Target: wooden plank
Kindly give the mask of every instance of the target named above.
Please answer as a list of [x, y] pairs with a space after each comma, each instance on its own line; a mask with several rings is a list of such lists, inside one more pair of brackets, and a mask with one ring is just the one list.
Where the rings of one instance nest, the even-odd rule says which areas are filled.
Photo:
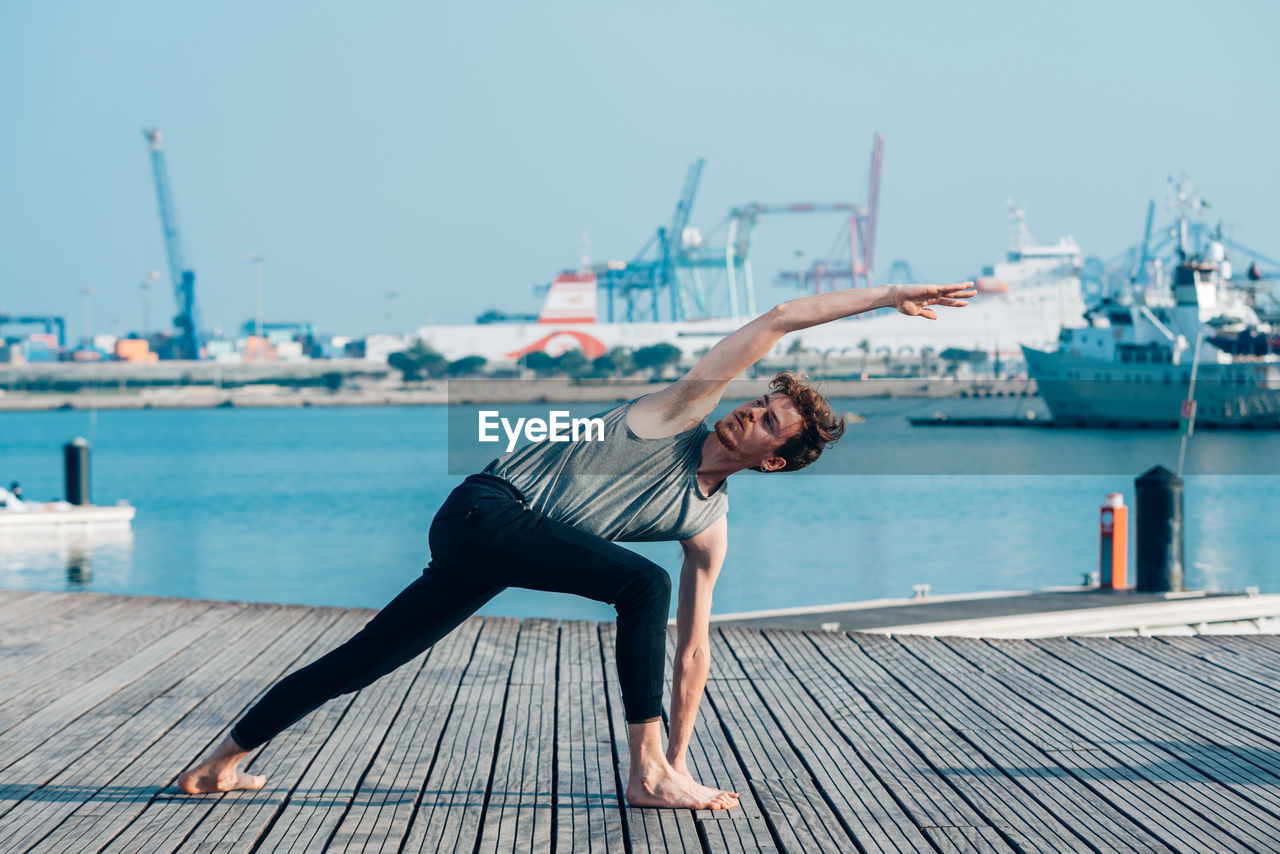
[[[866, 736], [854, 733], [861, 722], [875, 715], [889, 725], [878, 738], [885, 739], [891, 731], [905, 752], [917, 754], [921, 760], [910, 771], [922, 787], [927, 778], [936, 780], [935, 791], [925, 793], [929, 800], [951, 817], [946, 826], [995, 827], [1003, 838], [1020, 850], [1072, 850], [1084, 844], [1071, 829], [1031, 798], [972, 745], [899, 683], [897, 677], [876, 666], [843, 636], [803, 637], [770, 633], [770, 641], [784, 661], [796, 667], [804, 677], [792, 690], [808, 690], [827, 717], [814, 721], [813, 730], [820, 735], [830, 731], [844, 732], [849, 745], [859, 745]], [[831, 666], [831, 662], [818, 654], [817, 648], [836, 645], [863, 664], [855, 676]], [[851, 767], [848, 781], [840, 779], [841, 762], [832, 766], [833, 786], [860, 788], [863, 774]], [[943, 826], [940, 816], [919, 815], [922, 826]], [[952, 813], [955, 802], [947, 787], [970, 809]], [[873, 814], [878, 821], [866, 828], [874, 833], [885, 819]], [[878, 800], [895, 804], [887, 794], [878, 794]], [[849, 707], [872, 712], [849, 715]], [[859, 794], [874, 809], [875, 799]]]
[[[0, 676], [0, 702], [25, 691], [34, 680], [42, 678], [46, 681], [68, 662], [99, 647], [115, 634], [109, 627], [114, 624], [126, 630], [147, 621], [143, 616], [146, 608], [123, 597], [94, 597], [73, 612], [50, 624], [25, 626], [7, 637], [0, 634], [0, 657], [6, 669]], [[27, 678], [12, 678], [19, 674]], [[19, 633], [27, 636], [19, 640]]]
[[0, 822], [0, 836], [17, 849], [19, 840], [34, 845], [75, 809], [78, 801], [57, 796], [62, 792], [82, 791], [86, 800], [95, 797], [117, 773], [166, 732], [181, 715], [197, 705], [211, 686], [207, 679], [200, 690], [175, 693], [199, 671], [216, 661], [219, 668], [237, 670], [260, 651], [261, 644], [281, 634], [293, 621], [274, 618], [279, 610], [276, 606], [259, 605], [246, 607], [193, 646], [191, 656], [175, 657], [68, 725], [47, 742], [0, 773], [0, 800], [9, 806]]
[[[167, 789], [182, 770], [224, 737], [230, 723], [277, 678], [287, 672], [339, 617], [339, 609], [285, 608], [286, 618], [271, 622], [283, 630], [272, 640], [272, 630], [251, 633], [199, 668], [173, 690], [155, 700], [157, 718], [165, 719], [165, 706], [172, 705], [171, 725], [122, 767], [85, 768], [90, 784], [86, 798], [32, 850], [59, 853], [81, 845], [90, 850], [117, 835], [158, 795]], [[199, 811], [209, 808], [205, 798], [191, 798], [188, 803]], [[71, 790], [75, 785], [75, 776], [53, 781]], [[249, 656], [249, 663], [237, 669], [236, 664]]]
[[[824, 794], [841, 817], [847, 833], [866, 851], [924, 850], [928, 845], [918, 826], [937, 823], [946, 815], [948, 824], [986, 825], [984, 818], [934, 770], [940, 749], [929, 742], [934, 733], [898, 732], [882, 707], [875, 707], [820, 656], [806, 636], [792, 632], [747, 633], [738, 631], [728, 638], [748, 674], [754, 677], [755, 663], [747, 663], [745, 653], [750, 650], [753, 661], [765, 664], [771, 679], [753, 678], [753, 683]], [[947, 758], [953, 762], [970, 760], [957, 751]], [[930, 808], [912, 811], [907, 803], [930, 804]], [[865, 745], [873, 736], [878, 742], [876, 748]]]
[[425, 659], [425, 653], [353, 695], [344, 713], [327, 733], [316, 732], [324, 741], [305, 744], [305, 752], [316, 751], [299, 775], [290, 775], [290, 787], [280, 794], [250, 799], [222, 799], [201, 823], [195, 836], [189, 837], [174, 850], [178, 852], [210, 852], [241, 851], [282, 852], [321, 850], [342, 818], [367, 767], [402, 707], [403, 702]]
[[67, 645], [60, 636], [105, 609], [113, 606], [120, 597], [91, 596], [66, 594], [61, 600], [55, 599], [46, 600], [36, 612], [13, 617], [8, 623], [0, 627], [0, 699], [13, 693], [5, 687], [14, 675], [27, 674], [26, 661], [20, 654], [29, 648], [38, 647], [51, 652]]
[[397, 851], [413, 817], [420, 791], [432, 768], [444, 729], [450, 719], [463, 675], [470, 663], [484, 621], [477, 616], [467, 620], [433, 647], [405, 699], [401, 712], [390, 727], [380, 748], [368, 768], [347, 812], [335, 829], [328, 852]]
[[853, 845], [844, 828], [844, 821], [824, 799], [812, 797], [817, 785], [801, 758], [789, 743], [785, 732], [769, 712], [740, 661], [726, 640], [726, 630], [714, 631], [707, 695], [740, 765], [747, 776], [747, 789], [760, 809], [776, 846], [789, 851], [848, 851]]
[[497, 745], [507, 698], [506, 689], [511, 673], [519, 631], [519, 620], [486, 618], [471, 664], [464, 674], [453, 712], [447, 724], [438, 749], [438, 757], [419, 796], [418, 808], [401, 847], [405, 852], [474, 850], [479, 838]]
[[912, 638], [900, 638], [895, 642], [858, 635], [854, 640], [878, 661], [885, 657], [879, 647], [888, 642], [911, 658], [894, 664], [895, 671], [920, 670], [922, 680], [932, 680], [947, 694], [947, 713], [968, 714], [973, 724], [966, 734], [987, 743], [1016, 735], [1053, 758], [1050, 763], [1032, 763], [1009, 770], [1031, 777], [1055, 778], [1064, 772], [1091, 791], [1083, 802], [1098, 801], [1166, 846], [1181, 849], [1185, 843], [1203, 846], [1221, 838], [1215, 827], [1207, 829], [1200, 823], [1161, 818], [1148, 820], [1149, 811], [1169, 802], [1160, 788], [1146, 785], [1087, 738], [1064, 728], [1061, 722], [1030, 701], [1030, 697], [1055, 697], [1059, 690], [991, 650], [988, 656], [961, 657], [951, 646], [952, 640], [929, 640], [928, 656], [916, 657], [908, 651], [921, 645]]
[[[900, 657], [878, 656], [872, 651], [881, 646], [893, 650], [894, 642], [874, 639], [869, 650], [841, 635], [815, 633], [806, 638], [840, 674], [835, 678], [817, 671], [805, 677], [806, 685], [838, 685], [841, 677], [859, 696], [909, 738], [929, 760], [939, 777], [960, 790], [989, 823], [1022, 849], [1050, 850], [1166, 851], [1171, 850], [1105, 802], [1099, 802], [1087, 788], [1056, 764], [1055, 751], [1043, 749], [1017, 729], [997, 726], [984, 706]], [[779, 637], [770, 636], [784, 658], [790, 660]], [[982, 672], [970, 668], [969, 677], [980, 685]], [[917, 644], [926, 656], [933, 641]], [[1045, 768], [1043, 773], [1026, 773], [1028, 768]], [[988, 786], [973, 786], [975, 781], [987, 782]]]
[[127, 617], [103, 624], [99, 642], [78, 646], [59, 658], [56, 666], [29, 669], [6, 679], [4, 689], [8, 695], [0, 704], [0, 744], [4, 746], [0, 765], [12, 757], [9, 748], [13, 741], [8, 732], [38, 712], [43, 720], [48, 704], [71, 697], [68, 690], [78, 686], [82, 687], [99, 678], [103, 672], [117, 668], [156, 642], [162, 643], [192, 618], [200, 619], [205, 613], [216, 614], [215, 619], [226, 619], [241, 606], [209, 602], [196, 604], [180, 600], [172, 600], [159, 608], [146, 608], [131, 620]]
[[1269, 650], [1242, 642], [1241, 636], [1216, 635], [1212, 636], [1159, 636], [1156, 640], [1201, 660], [1241, 676], [1270, 685], [1280, 679], [1280, 656], [1269, 655]]
[[556, 849], [579, 852], [615, 852], [624, 850], [626, 844], [623, 824], [622, 795], [618, 788], [609, 720], [602, 698], [604, 680], [598, 634], [594, 622], [570, 621], [561, 624], [561, 664], [556, 703]]
[[[347, 695], [331, 701], [282, 733], [249, 757], [242, 767], [252, 773], [266, 774], [267, 785], [259, 791], [193, 796], [183, 795], [168, 787], [157, 793], [154, 787], [148, 803], [100, 849], [135, 854], [173, 850], [188, 836], [197, 841], [215, 832], [212, 824], [202, 824], [222, 802], [251, 804], [269, 800], [276, 803], [291, 789], [346, 711], [354, 697]], [[302, 664], [314, 660], [345, 641], [367, 621], [370, 615], [369, 611], [347, 611], [309, 648]], [[186, 757], [188, 765], [226, 734], [230, 721], [223, 721], [226, 727], [197, 753]], [[271, 686], [258, 684], [253, 687], [263, 692]], [[170, 780], [177, 779], [175, 771]]]
[[[1160, 684], [1169, 694], [1183, 698], [1183, 706], [1194, 705], [1217, 716], [1250, 728], [1274, 740], [1280, 733], [1280, 691], [1255, 677], [1217, 666], [1165, 643], [1149, 638], [1116, 639], [1088, 638], [1073, 646], [1092, 650], [1104, 657], [1114, 655], [1114, 661], [1122, 664], [1140, 684], [1139, 690], [1150, 684]], [[1055, 646], [1052, 650], [1071, 651], [1069, 647]]]
[[553, 785], [555, 722], [556, 676], [560, 629], [554, 620], [526, 619], [523, 623], [511, 675], [502, 736], [498, 744], [491, 791], [477, 852], [488, 854], [503, 852], [542, 852], [551, 850], [554, 813]]
[[[627, 828], [631, 852], [702, 852], [693, 811], [642, 809], [625, 806]], [[603, 661], [602, 669], [606, 682], [604, 694], [609, 712], [610, 727], [614, 740], [614, 751], [618, 761], [619, 778], [625, 792], [630, 770], [627, 730], [618, 684], [615, 648], [616, 640], [616, 624], [603, 622], [599, 627], [601, 650]]]
[[114, 694], [122, 690], [204, 636], [206, 632], [226, 622], [245, 606], [200, 603], [191, 605], [192, 614], [183, 614], [181, 608], [162, 619], [150, 623], [93, 658], [101, 663], [104, 668], [87, 681], [80, 682], [60, 695], [50, 695], [45, 691], [32, 691], [33, 696], [47, 697], [44, 707], [32, 707], [28, 702], [11, 712], [12, 717], [23, 716], [0, 737], [0, 753], [6, 766], [37, 747], [47, 744], [51, 733], [55, 733]]
[[63, 613], [74, 610], [95, 597], [88, 594], [71, 594], [35, 591], [5, 591], [12, 596], [0, 619], [0, 628], [7, 629], [29, 625], [38, 625], [42, 622], [55, 620]]
[[1071, 756], [1082, 759], [1095, 783], [1120, 783], [1111, 789], [1113, 804], [1119, 796], [1141, 807], [1123, 810], [1168, 844], [1180, 846], [1189, 843], [1204, 850], [1235, 846], [1269, 848], [1272, 831], [1236, 828], [1226, 816], [1246, 806], [1240, 797], [1164, 751], [1148, 743], [1142, 734], [1111, 720], [1103, 720], [1093, 707], [1044, 677], [1032, 666], [1025, 666], [1006, 653], [1047, 656], [1026, 641], [982, 641], [954, 638], [943, 643], [974, 664], [997, 663], [1019, 667], [992, 675], [1034, 707], [1056, 720], [1060, 728], [1093, 743], [1097, 750], [1074, 752]]
[[44, 630], [63, 620], [65, 615], [84, 607], [98, 605], [105, 597], [86, 594], [65, 594], [19, 591], [22, 595], [9, 597], [0, 611], [0, 638], [8, 637], [11, 633], [33, 628]]
[[1221, 645], [1229, 645], [1233, 650], [1270, 664], [1273, 668], [1280, 667], [1280, 636], [1274, 635], [1223, 635], [1205, 639], [1206, 641]]
[[32, 603], [39, 601], [40, 591], [0, 589], [0, 627], [4, 624], [11, 615], [21, 613], [24, 603]]
[[[1250, 722], [1235, 701], [1216, 709], [1195, 695], [1218, 691], [1213, 686], [1185, 676], [1182, 671], [1137, 653], [1129, 644], [1089, 638], [1083, 644], [1061, 639], [1052, 643], [1034, 642], [1034, 646], [1063, 663], [1060, 668], [1049, 661], [1037, 661], [1037, 667], [1058, 683], [1081, 687], [1082, 698], [1107, 718], [1117, 720], [1152, 743], [1255, 804], [1262, 811], [1280, 818], [1280, 758], [1276, 752], [1278, 728], [1272, 727], [1270, 739], [1249, 728]], [[1179, 657], [1183, 654], [1149, 638], [1143, 644]], [[1103, 683], [1106, 688], [1095, 688], [1095, 682]]]
[[935, 848], [943, 854], [982, 854], [994, 850], [1003, 850], [1006, 844], [995, 828], [988, 826], [950, 826], [946, 827], [927, 827], [922, 830]]
[[[694, 779], [739, 793], [739, 808], [727, 813], [718, 811], [696, 811], [694, 815], [708, 851], [714, 854], [733, 854], [777, 850], [762, 808], [755, 798], [743, 768], [739, 763], [728, 740], [713, 700], [707, 694], [700, 707], [687, 754], [687, 764]], [[676, 639], [675, 631], [670, 630], [667, 639], [667, 679], [664, 685], [664, 705], [670, 708]], [[711, 655], [731, 655], [718, 633], [711, 637]]]

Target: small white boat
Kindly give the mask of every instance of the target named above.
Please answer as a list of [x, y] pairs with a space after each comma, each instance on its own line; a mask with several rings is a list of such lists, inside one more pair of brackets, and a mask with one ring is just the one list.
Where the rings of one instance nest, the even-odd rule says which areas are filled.
[[89, 505], [73, 505], [63, 501], [43, 503], [24, 502], [21, 509], [0, 509], [0, 530], [40, 528], [52, 526], [64, 526], [129, 525], [136, 514], [136, 508], [123, 500], [114, 505], [105, 506]]

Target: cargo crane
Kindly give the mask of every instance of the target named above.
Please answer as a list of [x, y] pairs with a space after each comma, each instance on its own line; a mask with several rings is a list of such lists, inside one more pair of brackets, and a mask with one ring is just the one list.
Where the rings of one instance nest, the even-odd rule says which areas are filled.
[[[65, 319], [61, 316], [13, 315], [0, 310], [0, 326], [9, 325], [42, 325], [46, 334], [56, 335], [58, 347], [61, 351], [66, 348], [65, 333]], [[3, 343], [3, 338], [0, 338], [0, 343]]]
[[150, 128], [143, 131], [150, 148], [151, 163], [168, 262], [177, 310], [174, 320], [176, 357], [182, 359], [198, 359], [200, 355], [199, 328], [194, 288], [195, 274], [185, 264], [182, 242], [177, 223], [175, 209], [171, 195], [160, 129]]
[[606, 322], [615, 322], [615, 300], [624, 300], [623, 321], [661, 321], [664, 289], [671, 321], [756, 314], [755, 290], [750, 257], [755, 229], [762, 217], [780, 215], [840, 213], [847, 217], [852, 260], [845, 263], [849, 270], [825, 272], [824, 279], [849, 278], [856, 284], [869, 284], [883, 137], [877, 134], [872, 161], [872, 178], [868, 208], [845, 202], [767, 204], [754, 202], [731, 208], [726, 218], [705, 234], [688, 224], [705, 163], [701, 157], [689, 167], [670, 225], [660, 227], [632, 260], [597, 264], [582, 272], [595, 273], [598, 288], [605, 293]]
[[874, 137], [871, 159], [868, 198], [866, 207], [852, 206], [852, 211], [825, 259], [815, 261], [808, 271], [783, 270], [776, 276], [779, 283], [819, 293], [844, 287], [870, 287], [873, 260], [884, 137], [878, 133]]
[[677, 268], [698, 186], [706, 159], [700, 158], [689, 167], [670, 225], [659, 228], [631, 262], [612, 262], [595, 266], [598, 285], [606, 294], [607, 321], [614, 322], [614, 300], [616, 295], [625, 300], [625, 320], [630, 322], [646, 319], [657, 320], [660, 312], [660, 293], [665, 287], [669, 292], [671, 318], [684, 320], [686, 309]]

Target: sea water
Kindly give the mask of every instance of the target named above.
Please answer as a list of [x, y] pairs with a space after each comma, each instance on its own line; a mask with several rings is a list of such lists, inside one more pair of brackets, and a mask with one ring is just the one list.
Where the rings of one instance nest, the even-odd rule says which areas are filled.
[[[61, 445], [78, 434], [93, 442], [92, 495], [98, 505], [126, 499], [138, 508], [131, 529], [0, 534], [0, 588], [67, 590], [378, 608], [416, 577], [429, 559], [426, 530], [437, 507], [465, 474], [450, 456], [449, 416], [445, 407], [313, 408], [0, 412], [0, 485], [17, 479], [32, 501], [61, 497]], [[810, 471], [788, 474], [741, 473], [730, 480], [729, 551], [713, 600], [718, 613], [911, 595], [913, 584], [929, 584], [934, 594], [1037, 588], [1078, 583], [1098, 566], [1098, 515], [1106, 492], [1121, 492], [1132, 507], [1134, 477], [1157, 463], [1176, 468], [1180, 438], [1175, 432], [909, 426], [908, 418], [945, 409], [955, 414], [1044, 412], [1033, 398], [998, 401], [840, 400], [835, 407], [864, 417]], [[1280, 433], [1201, 432], [1190, 440], [1186, 461], [1186, 582], [1190, 588], [1279, 590]], [[490, 602], [485, 614], [607, 619], [611, 608], [572, 597], [511, 589]], [[682, 551], [677, 543], [628, 544], [678, 575]], [[513, 415], [546, 414], [545, 406], [502, 407]]]

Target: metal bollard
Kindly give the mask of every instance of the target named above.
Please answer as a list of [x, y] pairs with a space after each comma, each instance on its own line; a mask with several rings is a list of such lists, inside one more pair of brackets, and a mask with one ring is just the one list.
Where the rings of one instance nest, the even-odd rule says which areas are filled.
[[65, 496], [68, 503], [75, 505], [87, 505], [91, 503], [90, 492], [90, 443], [82, 437], [77, 437], [64, 445]]
[[1183, 480], [1162, 466], [1157, 466], [1136, 479], [1136, 514], [1137, 590], [1141, 592], [1174, 592], [1183, 590]]
[[1100, 513], [1100, 586], [1104, 589], [1126, 589], [1128, 585], [1127, 572], [1127, 556], [1128, 508], [1123, 504], [1123, 494], [1114, 492], [1107, 495]]

